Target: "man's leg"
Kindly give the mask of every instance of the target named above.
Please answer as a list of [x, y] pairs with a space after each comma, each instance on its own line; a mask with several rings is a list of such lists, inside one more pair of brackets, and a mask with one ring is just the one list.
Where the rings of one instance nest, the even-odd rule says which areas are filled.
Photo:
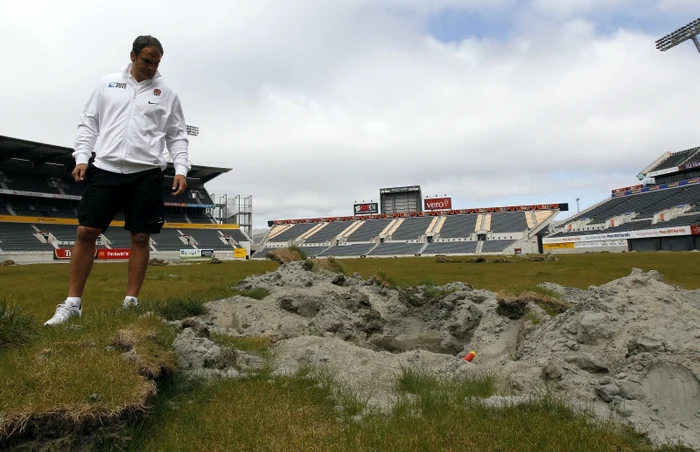
[[141, 288], [146, 274], [150, 253], [150, 235], [146, 233], [137, 233], [131, 232], [131, 248], [129, 260], [127, 290], [127, 296], [138, 297]]
[[83, 226], [78, 226], [77, 231], [76, 241], [71, 253], [69, 285], [68, 297], [82, 297], [85, 285], [90, 274], [94, 263], [95, 243], [101, 232], [101, 229]]

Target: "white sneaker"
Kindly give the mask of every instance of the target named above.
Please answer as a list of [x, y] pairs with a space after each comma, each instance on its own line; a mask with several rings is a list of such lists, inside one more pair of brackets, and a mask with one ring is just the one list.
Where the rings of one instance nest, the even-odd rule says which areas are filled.
[[81, 305], [77, 306], [64, 302], [59, 304], [53, 317], [44, 323], [44, 326], [48, 326], [57, 325], [65, 322], [72, 317], [80, 317], [82, 310]]
[[137, 308], [139, 305], [138, 299], [134, 297], [128, 296], [124, 299], [124, 300], [122, 304], [122, 308], [126, 310], [133, 308]]

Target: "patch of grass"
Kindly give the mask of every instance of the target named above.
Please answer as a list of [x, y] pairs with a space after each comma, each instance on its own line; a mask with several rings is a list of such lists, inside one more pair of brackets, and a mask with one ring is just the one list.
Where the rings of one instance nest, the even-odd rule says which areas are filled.
[[147, 401], [156, 393], [155, 379], [165, 373], [171, 372], [175, 365], [175, 357], [171, 347], [174, 333], [158, 316], [110, 310], [73, 320], [69, 324], [42, 329], [35, 340], [21, 348], [4, 352], [0, 361], [0, 413], [0, 444], [10, 433], [21, 434], [23, 429], [54, 428], [59, 425], [69, 430], [80, 430], [79, 425], [85, 422], [114, 422], [126, 413], [133, 413], [145, 409]]
[[343, 440], [342, 424], [336, 420], [337, 414], [330, 387], [317, 379], [306, 375], [294, 378], [271, 378], [264, 376], [235, 380], [219, 380], [193, 391], [181, 392], [169, 400], [159, 400], [153, 415], [136, 431], [133, 449], [142, 451], [197, 450], [272, 450], [308, 451], [339, 450]]
[[204, 301], [193, 299], [184, 299], [176, 298], [154, 303], [153, 302], [153, 307], [157, 313], [167, 320], [177, 320], [204, 314], [207, 311], [204, 305]]
[[431, 278], [439, 285], [457, 281], [469, 283], [477, 289], [487, 289], [493, 291], [521, 286], [530, 286], [545, 282], [551, 282], [570, 287], [585, 289], [592, 285], [600, 285], [624, 276], [628, 276], [634, 266], [644, 271], [657, 270], [665, 276], [667, 282], [689, 289], [700, 289], [700, 280], [695, 269], [700, 263], [700, 253], [678, 252], [668, 253], [628, 253], [557, 255], [557, 261], [529, 262], [524, 259], [517, 259], [510, 265], [476, 265], [465, 262], [444, 265], [429, 257], [409, 257], [398, 259], [343, 259], [343, 264], [349, 275], [357, 272], [364, 278], [368, 278], [382, 269], [388, 271], [400, 287], [415, 286], [427, 278]]
[[280, 264], [297, 261], [305, 261], [307, 258], [307, 256], [303, 249], [297, 246], [290, 246], [288, 247], [275, 249], [267, 253], [266, 258], [274, 261]]
[[0, 302], [0, 352], [7, 349], [21, 347], [29, 343], [36, 335], [37, 326], [33, 317], [23, 312], [21, 307], [17, 305], [10, 305], [5, 299]]
[[238, 295], [259, 300], [261, 300], [270, 295], [270, 290], [263, 288], [255, 288], [251, 289], [234, 289], [234, 295]]
[[503, 299], [512, 301], [515, 299], [536, 304], [544, 309], [548, 315], [553, 316], [561, 313], [571, 308], [571, 304], [563, 299], [562, 295], [555, 291], [535, 285], [517, 286], [505, 291], [499, 292], [499, 299]]
[[432, 376], [418, 371], [404, 369], [397, 383], [397, 390], [402, 393], [414, 394], [424, 399], [445, 399], [450, 400], [453, 398], [463, 400], [470, 397], [480, 397], [485, 398], [495, 394], [497, 389], [496, 379], [491, 374], [481, 374], [473, 377], [467, 380], [454, 380]]
[[214, 342], [218, 345], [224, 347], [232, 347], [244, 351], [259, 354], [266, 354], [269, 350], [270, 345], [274, 342], [274, 338], [267, 336], [235, 336], [219, 333], [213, 333], [210, 338]]
[[541, 321], [539, 317], [533, 312], [531, 311], [527, 311], [529, 312], [526, 312], [523, 318], [528, 321], [529, 321], [534, 325], [538, 325]]
[[334, 273], [339, 273], [347, 276], [345, 269], [336, 257], [329, 257], [312, 261], [314, 270], [326, 270], [330, 271]]
[[525, 314], [525, 310], [528, 303], [533, 303], [543, 308], [548, 315], [553, 316], [562, 313], [571, 308], [571, 304], [563, 299], [560, 294], [545, 288], [534, 286], [517, 286], [507, 290], [502, 290], [498, 292], [498, 305], [499, 312], [512, 318], [520, 318]]
[[397, 284], [393, 278], [389, 277], [387, 273], [383, 270], [379, 270], [374, 277], [376, 282], [380, 285], [385, 288], [392, 289], [397, 289]]

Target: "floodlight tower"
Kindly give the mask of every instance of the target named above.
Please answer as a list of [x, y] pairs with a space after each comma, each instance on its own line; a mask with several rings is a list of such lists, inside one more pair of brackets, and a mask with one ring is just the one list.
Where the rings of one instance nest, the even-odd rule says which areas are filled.
[[700, 52], [700, 41], [697, 36], [700, 35], [700, 19], [696, 19], [696, 20], [687, 25], [684, 26], [656, 41], [656, 48], [661, 51], [664, 52], [688, 40], [692, 40], [697, 48], [698, 52]]
[[187, 135], [198, 136], [199, 132], [199, 128], [198, 126], [186, 125], [186, 127]]

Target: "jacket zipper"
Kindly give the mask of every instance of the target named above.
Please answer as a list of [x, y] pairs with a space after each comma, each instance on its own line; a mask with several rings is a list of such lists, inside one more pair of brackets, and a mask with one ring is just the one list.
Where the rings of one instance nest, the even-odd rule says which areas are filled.
[[127, 151], [127, 145], [128, 147], [127, 139], [129, 131], [130, 122], [133, 115], [133, 111], [136, 97], [138, 93], [136, 88], [132, 88], [134, 89], [134, 93], [132, 98], [128, 116], [127, 118], [124, 135], [123, 154], [121, 165], [121, 172], [124, 173], [124, 163], [126, 159]]

